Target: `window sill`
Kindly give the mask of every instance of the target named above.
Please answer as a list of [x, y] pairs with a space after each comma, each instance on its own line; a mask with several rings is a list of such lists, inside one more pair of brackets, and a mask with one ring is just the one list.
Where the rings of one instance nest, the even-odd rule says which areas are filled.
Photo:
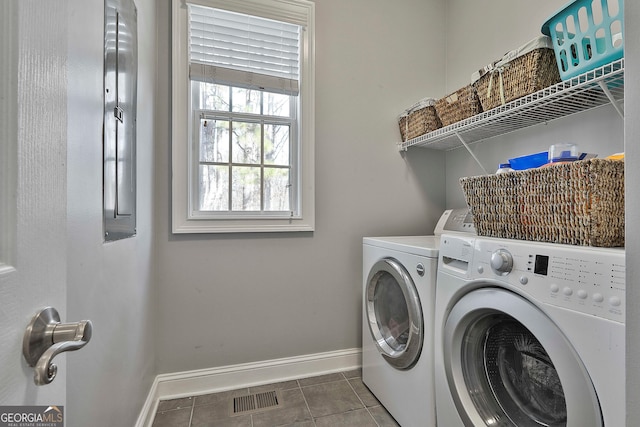
[[294, 220], [268, 220], [264, 221], [220, 220], [195, 220], [173, 221], [172, 233], [176, 234], [191, 234], [214, 233], [261, 233], [284, 232], [314, 232], [314, 224], [300, 219]]

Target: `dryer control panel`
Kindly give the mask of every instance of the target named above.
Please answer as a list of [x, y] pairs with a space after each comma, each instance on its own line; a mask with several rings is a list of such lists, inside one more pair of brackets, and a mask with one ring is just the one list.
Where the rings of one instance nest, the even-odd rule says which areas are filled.
[[620, 322], [625, 322], [625, 253], [623, 248], [598, 248], [490, 238], [476, 238], [473, 264], [470, 269], [471, 278], [490, 278], [515, 287], [539, 301], [577, 311]]
[[473, 234], [475, 235], [476, 233], [471, 213], [468, 208], [460, 208], [456, 209], [449, 209], [444, 211], [437, 224], [434, 230], [434, 234], [438, 236], [446, 232], [461, 232]]

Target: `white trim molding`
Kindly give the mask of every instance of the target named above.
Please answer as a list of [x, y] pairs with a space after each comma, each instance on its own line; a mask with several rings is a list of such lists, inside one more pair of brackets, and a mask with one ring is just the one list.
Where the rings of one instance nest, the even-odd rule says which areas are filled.
[[135, 427], [151, 427], [159, 401], [218, 392], [303, 378], [361, 368], [361, 349], [357, 348], [278, 359], [197, 370], [158, 375], [153, 383], [137, 421]]

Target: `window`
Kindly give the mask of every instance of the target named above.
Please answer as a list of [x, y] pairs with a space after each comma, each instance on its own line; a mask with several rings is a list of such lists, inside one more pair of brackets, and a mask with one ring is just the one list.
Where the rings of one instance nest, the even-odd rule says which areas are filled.
[[194, 192], [195, 210], [205, 216], [214, 213], [218, 215], [247, 216], [257, 213], [262, 215], [271, 214], [275, 217], [292, 214], [297, 208], [295, 197], [289, 191], [295, 179], [295, 170], [292, 166], [296, 146], [295, 142], [295, 99], [291, 96], [209, 83], [193, 82], [194, 134], [195, 138], [197, 185], [193, 186]]
[[314, 4], [302, 0], [173, 0], [172, 153], [172, 227], [174, 233], [293, 231], [312, 231], [314, 226], [313, 159], [314, 133], [313, 36]]

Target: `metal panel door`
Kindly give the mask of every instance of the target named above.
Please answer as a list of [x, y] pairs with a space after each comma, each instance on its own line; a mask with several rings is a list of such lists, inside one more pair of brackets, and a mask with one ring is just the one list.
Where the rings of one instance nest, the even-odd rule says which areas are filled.
[[104, 123], [104, 224], [106, 241], [121, 239], [134, 235], [136, 230], [136, 137], [137, 95], [137, 11], [133, 0], [105, 0], [104, 91], [105, 108]]

